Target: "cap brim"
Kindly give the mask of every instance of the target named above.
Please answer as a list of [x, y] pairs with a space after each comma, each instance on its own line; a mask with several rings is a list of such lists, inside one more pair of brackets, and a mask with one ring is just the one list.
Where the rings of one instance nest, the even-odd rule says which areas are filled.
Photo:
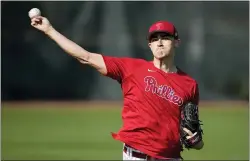
[[170, 35], [170, 36], [174, 36], [174, 35], [169, 33], [169, 32], [162, 30], [158, 30], [151, 32], [148, 34], [146, 39], [149, 40], [150, 40], [151, 36], [157, 33], [166, 33]]

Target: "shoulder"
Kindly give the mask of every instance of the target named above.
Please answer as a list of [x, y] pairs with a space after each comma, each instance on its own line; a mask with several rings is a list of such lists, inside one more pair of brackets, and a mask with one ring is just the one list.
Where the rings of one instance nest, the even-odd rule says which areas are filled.
[[139, 58], [124, 57], [120, 57], [110, 56], [102, 55], [102, 56], [105, 61], [110, 61], [108, 60], [121, 62], [128, 63], [145, 63], [149, 61]]
[[177, 66], [178, 72], [178, 73], [182, 78], [182, 79], [193, 87], [196, 86], [194, 87], [198, 86], [198, 83], [196, 79], [195, 79], [187, 73], [183, 71], [183, 70], [178, 67]]
[[148, 61], [144, 59], [138, 58], [125, 57], [121, 57], [120, 59], [126, 62], [130, 62], [139, 63], [148, 63]]
[[199, 103], [199, 88], [197, 80], [195, 80], [195, 79], [185, 72], [178, 68], [178, 73], [179, 71], [180, 75], [184, 81], [186, 83], [184, 83], [186, 87], [188, 89], [189, 101], [190, 99], [192, 103], [193, 102], [198, 105]]

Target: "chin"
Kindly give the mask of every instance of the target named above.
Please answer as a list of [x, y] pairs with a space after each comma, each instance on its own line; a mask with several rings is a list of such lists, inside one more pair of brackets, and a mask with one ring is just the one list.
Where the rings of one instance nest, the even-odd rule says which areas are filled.
[[155, 58], [160, 60], [168, 57], [170, 55], [166, 54], [158, 54], [154, 56]]
[[171, 55], [170, 52], [168, 52], [164, 51], [166, 52], [161, 51], [163, 52], [158, 52], [154, 54], [154, 57], [157, 59], [163, 59], [169, 57]]

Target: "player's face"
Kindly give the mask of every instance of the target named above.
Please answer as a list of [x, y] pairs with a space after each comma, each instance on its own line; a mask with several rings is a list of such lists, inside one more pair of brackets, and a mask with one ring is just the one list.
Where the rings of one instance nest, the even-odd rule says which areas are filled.
[[155, 33], [155, 34], [151, 36], [149, 44], [149, 48], [150, 47], [153, 54], [156, 59], [161, 59], [166, 57], [171, 56], [172, 52], [174, 48], [174, 37], [169, 35], [170, 34], [164, 33]]

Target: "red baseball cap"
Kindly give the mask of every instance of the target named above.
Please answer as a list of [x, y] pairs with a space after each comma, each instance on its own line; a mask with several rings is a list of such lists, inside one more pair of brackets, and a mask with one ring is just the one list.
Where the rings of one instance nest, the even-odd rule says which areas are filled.
[[175, 38], [173, 39], [179, 39], [178, 33], [174, 25], [175, 24], [170, 23], [172, 22], [164, 21], [159, 21], [157, 22], [156, 22], [150, 26], [149, 31], [147, 38], [149, 41], [150, 39], [150, 37], [155, 33], [160, 32], [164, 32], [169, 34]]

